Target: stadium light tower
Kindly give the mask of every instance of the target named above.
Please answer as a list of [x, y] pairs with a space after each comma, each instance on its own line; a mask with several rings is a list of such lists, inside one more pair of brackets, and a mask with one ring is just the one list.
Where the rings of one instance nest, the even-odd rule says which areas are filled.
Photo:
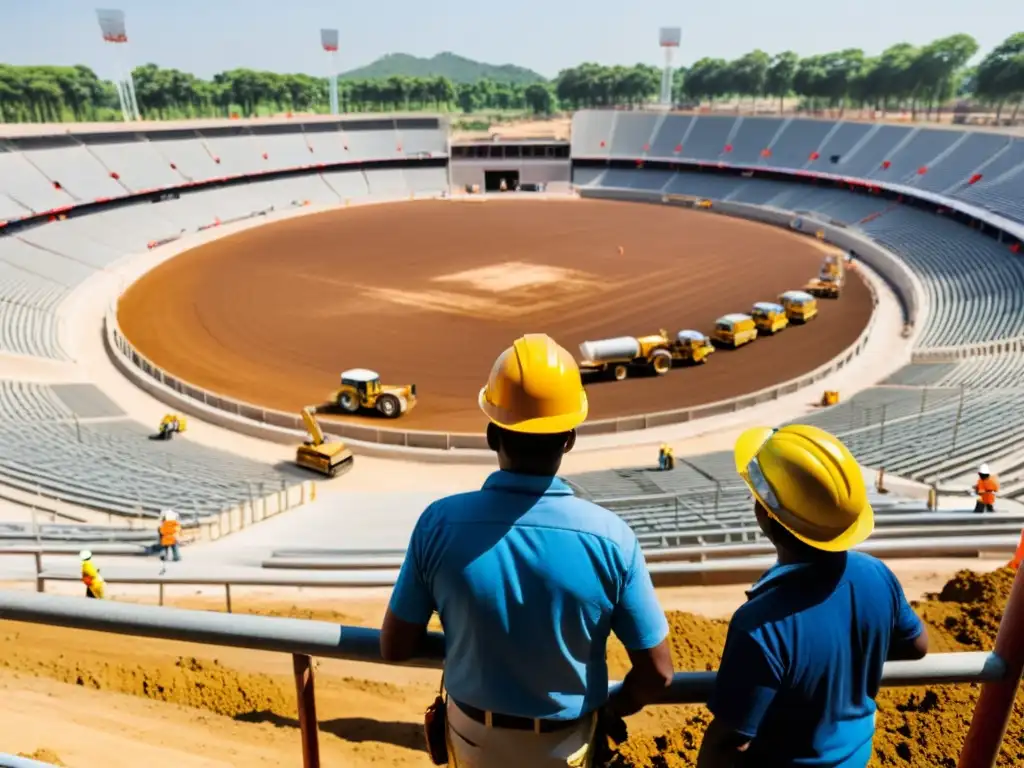
[[[127, 60], [123, 47], [115, 57], [117, 72], [115, 83], [125, 122], [141, 119], [134, 88], [130, 65], [125, 64]], [[126, 45], [128, 41], [125, 23], [125, 15], [122, 10], [110, 9], [96, 9], [97, 17], [104, 41], [113, 44]]]
[[321, 29], [321, 43], [324, 51], [328, 53], [329, 63], [330, 114], [335, 115], [339, 114], [339, 106], [337, 80], [338, 65], [337, 60], [337, 54], [339, 46], [339, 34], [337, 29]]
[[680, 46], [681, 38], [681, 27], [661, 27], [659, 33], [659, 45], [663, 48], [665, 60], [661, 83], [660, 105], [668, 109], [673, 103], [672, 91], [673, 73], [672, 65], [675, 50]]

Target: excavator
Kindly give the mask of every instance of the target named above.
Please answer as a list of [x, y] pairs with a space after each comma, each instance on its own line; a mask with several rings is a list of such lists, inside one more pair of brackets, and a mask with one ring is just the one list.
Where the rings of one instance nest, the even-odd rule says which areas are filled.
[[332, 478], [353, 468], [354, 458], [351, 451], [342, 441], [328, 441], [315, 417], [315, 409], [308, 405], [301, 410], [301, 416], [311, 438], [296, 448], [296, 464]]

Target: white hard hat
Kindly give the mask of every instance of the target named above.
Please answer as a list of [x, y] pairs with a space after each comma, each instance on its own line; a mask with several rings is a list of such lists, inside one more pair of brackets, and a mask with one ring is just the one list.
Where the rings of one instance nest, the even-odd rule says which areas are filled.
[[165, 510], [164, 513], [165, 519], [171, 521], [177, 521], [177, 513], [173, 510]]
[[83, 550], [79, 553], [81, 561], [86, 561], [92, 559], [92, 554], [90, 550]]
[[991, 474], [989, 466], [987, 463], [982, 463], [978, 470], [979, 474], [987, 475]]

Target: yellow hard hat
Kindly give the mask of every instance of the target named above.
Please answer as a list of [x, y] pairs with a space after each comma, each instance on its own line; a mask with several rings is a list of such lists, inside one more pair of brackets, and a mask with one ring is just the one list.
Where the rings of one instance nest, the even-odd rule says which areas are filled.
[[768, 514], [799, 540], [816, 549], [832, 552], [845, 551], [864, 541], [873, 532], [874, 518], [860, 467], [850, 452], [838, 438], [816, 427], [804, 425], [791, 425], [776, 429], [762, 427], [747, 430], [739, 438], [733, 451], [737, 470]]
[[572, 430], [584, 421], [588, 413], [588, 402], [578, 366], [572, 355], [545, 334], [527, 334], [517, 340], [496, 359], [486, 386], [480, 391], [479, 405], [492, 423], [509, 430], [523, 433], [552, 434]]

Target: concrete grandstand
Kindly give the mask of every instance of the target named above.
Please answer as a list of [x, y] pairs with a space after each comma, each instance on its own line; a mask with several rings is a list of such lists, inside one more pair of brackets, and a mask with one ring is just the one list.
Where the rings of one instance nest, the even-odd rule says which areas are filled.
[[[942, 489], [963, 490], [979, 461], [987, 461], [1007, 479], [1008, 497], [1024, 495], [1024, 462], [1015, 441], [1024, 431], [1024, 393], [1016, 377], [1024, 347], [1024, 260], [1010, 249], [1024, 237], [1024, 141], [997, 134], [812, 120], [611, 112], [577, 112], [566, 167], [580, 193], [661, 201], [671, 195], [779, 213], [790, 227], [796, 218], [874, 242], [911, 277], [896, 288], [873, 276], [891, 307], [898, 299], [914, 332], [902, 341], [897, 328], [876, 321], [874, 332], [893, 344], [861, 355], [813, 386], [842, 389], [843, 404], [810, 414], [807, 391], [777, 393], [769, 403], [636, 433], [587, 437], [566, 470], [581, 493], [612, 502], [652, 549], [756, 541], [746, 496], [725, 453], [706, 453], [742, 422], [808, 420], [841, 434], [864, 465]], [[100, 326], [108, 305], [137, 275], [206, 238], [323, 208], [449, 195], [448, 125], [436, 117], [224, 123], [127, 131], [22, 131], [0, 139], [0, 281], [0, 479], [17, 505], [45, 495], [49, 507], [71, 516], [80, 508], [117, 516], [148, 517], [171, 505], [201, 520], [299, 483], [304, 477], [288, 466], [289, 448], [228, 434], [199, 420], [182, 439], [166, 444], [146, 441], [163, 411], [179, 409], [181, 394], [167, 390], [158, 401], [126, 384], [103, 351]], [[328, 484], [334, 494], [230, 540], [196, 547], [195, 574], [201, 568], [259, 569], [278, 547], [316, 541], [342, 566], [347, 557], [336, 550], [383, 546], [394, 556], [431, 489], [444, 487], [418, 473], [422, 486], [400, 497], [375, 493], [379, 476]], [[929, 524], [948, 531], [972, 521], [929, 514], [919, 493], [916, 499], [878, 503], [892, 515], [892, 531], [918, 537]], [[381, 541], [359, 520], [324, 535], [323, 527], [333, 509], [359, 507], [367, 517], [385, 513], [396, 529]], [[486, 454], [392, 451], [399, 461], [473, 461], [453, 485], [471, 485], [483, 475]], [[690, 444], [675, 473], [652, 472], [653, 444], [666, 439]], [[356, 445], [364, 464], [391, 472], [385, 448]], [[360, 570], [348, 563], [355, 582], [373, 570], [378, 581], [392, 577], [390, 567]], [[127, 576], [156, 565], [130, 560], [119, 572]], [[945, 207], [945, 216], [911, 203], [916, 198]], [[985, 524], [1004, 543], [1015, 535]], [[25, 523], [16, 505], [5, 519]], [[287, 526], [295, 541], [279, 538]], [[286, 430], [276, 442], [295, 440]]]

